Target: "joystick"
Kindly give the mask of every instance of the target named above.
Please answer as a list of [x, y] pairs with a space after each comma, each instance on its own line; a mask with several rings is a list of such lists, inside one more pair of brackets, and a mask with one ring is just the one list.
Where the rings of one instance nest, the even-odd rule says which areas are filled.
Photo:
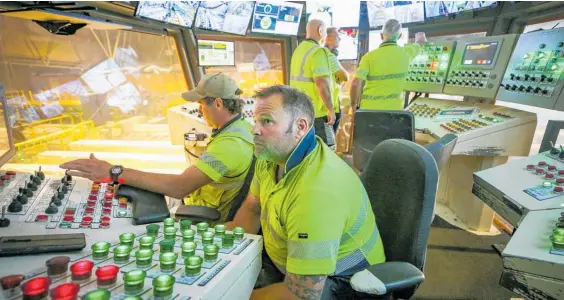
[[37, 172], [36, 176], [38, 177], [42, 180], [46, 179], [45, 178], [45, 174], [42, 171], [42, 170], [41, 166], [40, 166]]
[[62, 202], [61, 200], [56, 197], [56, 195], [52, 195], [54, 196], [51, 199], [51, 204], [53, 204], [57, 206], [57, 207], [61, 206]]
[[560, 151], [559, 156], [560, 159], [564, 159], [564, 149], [561, 145], [560, 147]]
[[50, 204], [48, 208], [45, 211], [45, 213], [50, 214], [54, 214], [58, 212], [58, 209], [55, 205], [51, 204]]
[[28, 200], [28, 198], [27, 196], [23, 194], [24, 189], [22, 188], [19, 189], [19, 194], [16, 198], [16, 200], [20, 202], [23, 205], [27, 204]]
[[36, 172], [34, 177], [33, 175], [33, 177], [32, 181], [37, 185], [40, 185], [42, 181], [42, 180], [37, 174]]
[[68, 186], [65, 184], [61, 184], [58, 190], [64, 194], [66, 194], [68, 191]]
[[27, 182], [27, 187], [32, 191], [37, 191], [37, 185], [34, 181], [34, 177], [35, 178], [32, 174], [30, 177], [30, 181]]
[[13, 199], [13, 201], [9, 204], [8, 209], [9, 212], [18, 212], [22, 211], [23, 207], [23, 205], [18, 201], [15, 200], [17, 199]]
[[552, 145], [550, 152], [551, 155], [556, 155], [560, 153], [560, 152], [554, 145], [552, 141], [550, 141], [551, 147]]
[[2, 213], [0, 219], [0, 228], [8, 227], [10, 224], [10, 220], [6, 218], [5, 213], [6, 215], [6, 206], [3, 206], [2, 209]]
[[33, 191], [31, 190], [27, 187], [27, 183], [25, 183], [23, 188], [22, 190], [22, 194], [28, 197], [32, 197], [33, 195]]

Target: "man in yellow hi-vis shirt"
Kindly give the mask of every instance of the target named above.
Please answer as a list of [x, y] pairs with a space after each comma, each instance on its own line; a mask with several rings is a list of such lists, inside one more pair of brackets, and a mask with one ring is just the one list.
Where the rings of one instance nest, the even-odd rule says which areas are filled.
[[315, 116], [314, 127], [317, 135], [329, 146], [335, 145], [335, 138], [332, 126], [335, 121], [335, 112], [332, 99], [332, 75], [329, 57], [330, 53], [328, 49], [322, 47], [327, 35], [327, 28], [323, 21], [315, 19], [311, 19], [306, 26], [306, 39], [297, 47], [292, 56], [291, 62], [290, 79], [290, 86], [295, 88], [309, 96], [313, 104], [315, 111]]
[[416, 44], [408, 44], [403, 47], [398, 46], [396, 42], [401, 36], [401, 26], [400, 22], [394, 19], [390, 19], [384, 25], [382, 31], [382, 37], [383, 43], [376, 49], [369, 52], [362, 57], [354, 79], [351, 84], [351, 105], [355, 110], [360, 103], [360, 109], [379, 110], [402, 110], [404, 105], [402, 97], [409, 65], [413, 59], [419, 52], [422, 45], [427, 41], [423, 32], [416, 33], [415, 40]]
[[327, 36], [325, 44], [327, 48], [330, 52], [329, 56], [330, 64], [330, 68], [333, 75], [333, 105], [336, 116], [335, 122], [333, 125], [333, 129], [335, 133], [337, 132], [341, 116], [341, 112], [340, 107], [341, 103], [339, 94], [343, 83], [349, 80], [349, 74], [343, 67], [340, 63], [337, 57], [338, 57], [339, 53], [338, 49], [340, 41], [340, 38], [337, 27], [328, 27], [327, 30]]
[[118, 180], [126, 184], [179, 199], [186, 197], [185, 204], [206, 206], [218, 209], [221, 214], [220, 222], [224, 222], [231, 208], [231, 202], [238, 193], [243, 184], [253, 158], [254, 146], [251, 124], [244, 119], [241, 114], [243, 104], [240, 98], [242, 92], [233, 79], [223, 73], [207, 74], [201, 80], [196, 88], [182, 95], [185, 100], [199, 103], [201, 112], [208, 125], [215, 130], [207, 147], [197, 162], [179, 175], [150, 173], [120, 166], [113, 166], [108, 162], [95, 158], [92, 153], [89, 159], [79, 159], [64, 163], [60, 167], [64, 169], [69, 169], [68, 174], [86, 178], [95, 181], [103, 181], [108, 178], [110, 169], [121, 168]]

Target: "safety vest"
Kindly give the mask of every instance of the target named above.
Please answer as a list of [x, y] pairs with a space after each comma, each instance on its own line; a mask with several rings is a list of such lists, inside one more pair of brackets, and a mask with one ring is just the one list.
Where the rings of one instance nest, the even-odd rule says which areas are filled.
[[[233, 199], [238, 193], [243, 184], [254, 154], [254, 146], [253, 137], [251, 133], [251, 126], [246, 120], [239, 116], [230, 123], [217, 131], [213, 133], [209, 143], [195, 166], [211, 178], [213, 181], [190, 194], [189, 198], [185, 199], [186, 205], [201, 205], [211, 207], [218, 209], [221, 214], [220, 221], [224, 221], [229, 211]], [[227, 146], [232, 148], [225, 152]]]
[[355, 76], [360, 79], [365, 80], [365, 84], [360, 101], [360, 109], [391, 110], [402, 110], [404, 105], [403, 94], [409, 65], [413, 59], [418, 54], [420, 47], [418, 44], [410, 44], [400, 47], [394, 42], [381, 43], [380, 47], [370, 52], [363, 56], [360, 63]]
[[[292, 56], [290, 75], [290, 86], [295, 88], [301, 91], [310, 97], [314, 106], [315, 118], [323, 117], [328, 115], [328, 111], [323, 101], [313, 79], [317, 76], [327, 76], [331, 82], [329, 87], [332, 87], [333, 76], [330, 71], [329, 53], [328, 50], [320, 46], [317, 42], [310, 40], [305, 40], [297, 47]], [[318, 51], [322, 51], [324, 55], [315, 55]], [[330, 98], [333, 99], [333, 94]]]

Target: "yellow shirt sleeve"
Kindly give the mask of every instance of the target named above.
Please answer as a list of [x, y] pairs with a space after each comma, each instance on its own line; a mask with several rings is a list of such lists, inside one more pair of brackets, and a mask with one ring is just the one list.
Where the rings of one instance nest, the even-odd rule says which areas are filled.
[[361, 59], [359, 66], [356, 71], [355, 77], [359, 79], [364, 80], [366, 81], [370, 70], [370, 65], [368, 56], [370, 55], [366, 54]]
[[311, 65], [313, 78], [316, 78], [324, 76], [330, 76], [332, 75], [329, 63], [328, 55], [325, 49], [319, 47], [312, 56]]
[[194, 166], [216, 182], [220, 181], [224, 176], [235, 176], [243, 172], [248, 168], [252, 158], [252, 150], [248, 147], [243, 148], [235, 138], [227, 137], [222, 137], [211, 142], [206, 150], [201, 156]]

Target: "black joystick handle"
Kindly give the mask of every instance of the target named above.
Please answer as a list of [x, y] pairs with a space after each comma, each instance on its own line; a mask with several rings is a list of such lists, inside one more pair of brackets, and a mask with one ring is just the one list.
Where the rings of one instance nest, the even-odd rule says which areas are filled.
[[21, 203], [18, 201], [12, 201], [8, 207], [8, 211], [11, 212], [18, 212], [22, 211], [23, 207]]
[[559, 154], [560, 152], [555, 146], [553, 142], [551, 140], [550, 143], [552, 147], [550, 151], [550, 154], [555, 155]]
[[7, 217], [6, 219], [6, 206], [3, 206], [2, 209], [2, 213], [0, 219], [0, 228], [4, 228], [9, 226], [10, 225], [10, 221]]
[[561, 145], [560, 147], [560, 151], [561, 149], [559, 156], [560, 159], [564, 159], [564, 149]]
[[45, 178], [45, 174], [42, 171], [42, 170], [41, 166], [40, 166], [37, 173], [37, 177], [38, 177], [42, 180], [46, 179]]

